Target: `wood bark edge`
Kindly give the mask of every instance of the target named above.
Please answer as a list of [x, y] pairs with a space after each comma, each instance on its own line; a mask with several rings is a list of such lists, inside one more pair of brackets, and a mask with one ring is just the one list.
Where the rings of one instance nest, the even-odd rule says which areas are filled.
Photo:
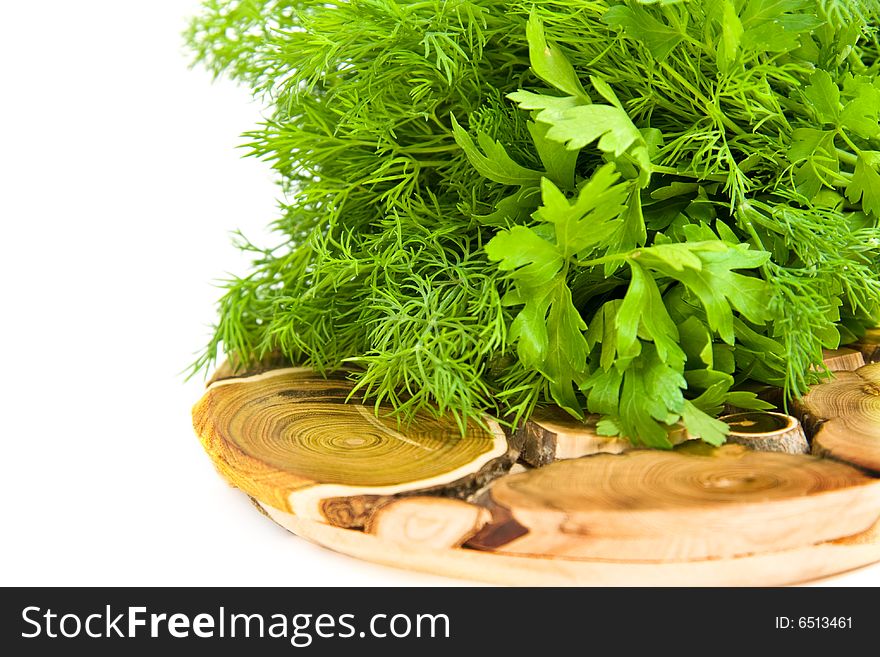
[[731, 429], [727, 439], [728, 443], [739, 444], [754, 450], [782, 452], [794, 454], [808, 454], [810, 449], [805, 433], [798, 419], [792, 416], [780, 413], [757, 411], [747, 411], [724, 416], [719, 419], [727, 423]]

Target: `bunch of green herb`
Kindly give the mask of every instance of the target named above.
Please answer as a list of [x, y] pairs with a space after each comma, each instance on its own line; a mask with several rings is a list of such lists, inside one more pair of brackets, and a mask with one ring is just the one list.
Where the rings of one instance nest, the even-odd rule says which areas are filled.
[[252, 87], [270, 110], [265, 123], [247, 134], [251, 153], [272, 163], [285, 195], [275, 247], [240, 244], [255, 256], [251, 273], [228, 282], [214, 336], [195, 368], [208, 367], [222, 351], [245, 364], [273, 350], [321, 369], [353, 367], [359, 394], [410, 416], [419, 409], [454, 414], [461, 423], [486, 413], [519, 422], [539, 404], [556, 404], [576, 417], [599, 412], [601, 430], [648, 446], [669, 447], [668, 429], [680, 423], [707, 442], [722, 443], [728, 427], [714, 418], [724, 407], [766, 408], [743, 384], [752, 380], [784, 388], [788, 397], [801, 394], [821, 373], [822, 350], [853, 339], [876, 320], [880, 296], [880, 10], [873, 0], [552, 0], [547, 2], [439, 0], [420, 2], [365, 0], [332, 3], [291, 0], [209, 0], [186, 36], [199, 61]]

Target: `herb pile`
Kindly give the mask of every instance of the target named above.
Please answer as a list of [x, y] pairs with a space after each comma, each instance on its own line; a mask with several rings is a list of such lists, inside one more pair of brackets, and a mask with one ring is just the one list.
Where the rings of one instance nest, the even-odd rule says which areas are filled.
[[254, 258], [251, 273], [227, 282], [215, 335], [194, 368], [206, 368], [223, 352], [245, 364], [273, 350], [322, 369], [354, 367], [358, 394], [376, 402], [389, 402], [406, 417], [421, 409], [454, 414], [462, 423], [483, 413], [521, 422], [538, 405], [555, 404], [576, 416], [601, 413], [600, 431], [653, 447], [669, 447], [668, 428], [679, 423], [708, 443], [722, 443], [728, 427], [715, 418], [724, 406], [767, 408], [744, 384], [755, 381], [784, 388], [787, 398], [799, 395], [820, 375], [823, 349], [851, 341], [877, 320], [880, 301], [880, 5], [873, 0], [553, 0], [545, 2], [356, 0], [333, 3], [292, 0], [208, 0], [186, 36], [201, 63], [249, 85], [270, 108], [266, 123], [247, 134], [248, 148], [275, 168], [285, 197], [277, 222], [278, 244], [265, 248], [240, 240]]

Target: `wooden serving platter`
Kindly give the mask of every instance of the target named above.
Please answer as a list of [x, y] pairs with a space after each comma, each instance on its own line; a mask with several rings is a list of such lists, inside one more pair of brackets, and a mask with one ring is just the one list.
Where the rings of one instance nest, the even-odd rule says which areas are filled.
[[574, 421], [552, 413], [537, 413], [529, 423], [512, 434], [491, 420], [461, 428], [451, 419], [424, 415], [404, 424], [385, 408], [366, 407], [348, 399], [353, 386], [342, 373], [325, 378], [312, 371], [274, 361], [239, 375], [221, 367], [192, 411], [196, 432], [221, 475], [249, 496], [271, 519], [299, 536], [345, 554], [382, 564], [445, 575], [513, 585], [781, 585], [819, 578], [880, 561], [880, 363], [865, 365], [862, 353], [828, 354], [834, 378], [814, 388], [801, 402], [795, 418], [783, 414], [739, 413], [728, 418], [733, 430], [729, 444], [716, 449], [691, 439], [682, 429], [671, 436], [677, 447], [670, 451], [633, 449], [621, 441], [596, 436], [594, 423]]

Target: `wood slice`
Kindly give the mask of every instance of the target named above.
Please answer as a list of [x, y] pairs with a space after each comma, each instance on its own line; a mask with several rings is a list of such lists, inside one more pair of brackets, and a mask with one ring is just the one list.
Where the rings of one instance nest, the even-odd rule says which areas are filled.
[[603, 560], [568, 559], [550, 556], [524, 557], [467, 549], [436, 548], [417, 543], [391, 541], [364, 532], [341, 528], [307, 520], [265, 505], [265, 512], [275, 522], [297, 535], [338, 552], [379, 564], [440, 575], [518, 586], [779, 586], [803, 582], [858, 568], [880, 560], [880, 522], [857, 536], [791, 549], [726, 559], [655, 563]]
[[813, 453], [855, 465], [869, 471], [880, 473], [880, 363], [873, 363], [853, 372], [838, 373], [833, 380], [813, 387], [799, 402], [799, 409], [807, 426], [815, 432], [812, 441]]
[[400, 425], [383, 407], [378, 418], [373, 408], [345, 402], [353, 386], [342, 374], [326, 379], [305, 368], [288, 368], [267, 371], [253, 376], [221, 379], [210, 385], [193, 410], [193, 422], [198, 435], [222, 476], [260, 502], [310, 519], [348, 527], [361, 527], [373, 508], [394, 496], [424, 493], [464, 497], [508, 469], [518, 456], [498, 424], [488, 420], [488, 431], [471, 422], [463, 435], [455, 421], [420, 414], [412, 424]]
[[757, 451], [770, 451], [803, 454], [809, 453], [810, 449], [806, 436], [797, 418], [780, 413], [762, 412], [744, 412], [724, 416], [719, 418], [730, 426], [731, 430], [727, 438], [727, 442], [741, 445]]
[[454, 499], [423, 496], [416, 496], [395, 500], [376, 509], [366, 522], [365, 531], [386, 540], [394, 542], [413, 544], [438, 548], [458, 547], [478, 532], [491, 518], [491, 513], [484, 507]]
[[880, 482], [844, 464], [803, 455], [751, 451], [737, 444], [715, 449], [700, 444], [670, 452], [635, 450], [619, 455], [601, 455], [560, 462], [517, 475], [501, 477], [489, 489], [495, 520], [467, 543], [469, 547], [506, 554], [642, 561], [675, 561], [727, 557], [793, 548], [863, 532], [880, 518]]
[[854, 347], [862, 352], [865, 362], [868, 364], [880, 362], [880, 328], [874, 328], [868, 330], [865, 334]]
[[[599, 416], [590, 414], [582, 422], [559, 408], [542, 408], [536, 410], [530, 418], [515, 432], [515, 438], [521, 449], [521, 459], [530, 465], [538, 467], [560, 460], [577, 458], [601, 453], [618, 454], [634, 448], [628, 440], [613, 436], [600, 436], [596, 429]], [[669, 439], [675, 446], [692, 438], [683, 427], [676, 427], [669, 432]]]
[[862, 352], [851, 348], [842, 348], [834, 350], [823, 350], [823, 363], [831, 372], [842, 371], [854, 371], [865, 365], [865, 361]]
[[599, 436], [596, 430], [598, 415], [588, 415], [583, 423], [560, 409], [550, 408], [542, 408], [536, 410], [530, 419], [517, 429], [516, 438], [521, 445], [521, 459], [532, 466], [539, 467], [561, 459], [577, 458], [598, 453], [608, 453], [617, 454], [631, 448], [629, 441], [616, 437]]

